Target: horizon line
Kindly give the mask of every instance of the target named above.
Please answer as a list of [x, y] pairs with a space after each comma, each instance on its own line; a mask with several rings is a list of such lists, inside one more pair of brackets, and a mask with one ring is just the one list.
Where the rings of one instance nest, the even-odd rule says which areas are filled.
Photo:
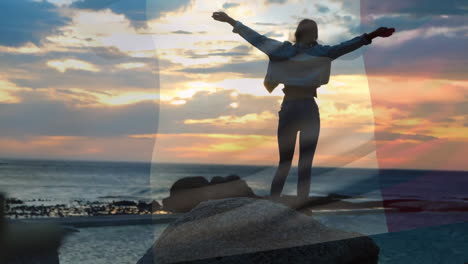
[[[84, 162], [88, 162], [127, 163], [155, 164], [167, 164], [194, 165], [200, 165], [223, 166], [249, 166], [268, 167], [277, 166], [277, 164], [246, 164], [224, 163], [212, 163], [180, 162], [165, 162], [149, 161], [127, 160], [108, 160], [74, 159], [47, 158], [29, 157], [0, 157], [0, 165], [2, 160], [13, 160], [36, 161], [61, 161]], [[375, 168], [369, 167], [351, 167], [317, 166], [312, 166], [312, 168], [333, 168], [356, 169], [365, 169], [372, 170], [370, 169], [387, 170], [402, 170], [409, 171], [407, 170], [422, 171], [434, 171], [457, 172], [468, 172], [468, 170], [457, 170], [453, 169], [449, 170], [445, 169], [439, 169], [417, 168], [383, 168], [379, 167]], [[292, 167], [299, 167], [296, 165], [292, 165]]]

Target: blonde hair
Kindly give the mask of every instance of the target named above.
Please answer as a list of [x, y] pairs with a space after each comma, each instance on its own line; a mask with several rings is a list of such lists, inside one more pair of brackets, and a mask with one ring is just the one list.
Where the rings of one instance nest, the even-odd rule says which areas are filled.
[[305, 32], [306, 33], [304, 29], [304, 25], [308, 24], [312, 24], [312, 32], [308, 31], [313, 34], [313, 38], [316, 42], [318, 38], [318, 29], [317, 25], [315, 21], [310, 19], [302, 19], [299, 23], [297, 27], [296, 31], [294, 35], [295, 39], [292, 41], [297, 42], [299, 42], [302, 38]]

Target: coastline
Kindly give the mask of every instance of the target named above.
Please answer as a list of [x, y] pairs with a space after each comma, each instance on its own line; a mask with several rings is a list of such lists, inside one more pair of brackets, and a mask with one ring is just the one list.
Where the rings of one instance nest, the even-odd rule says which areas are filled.
[[57, 217], [34, 218], [24, 219], [8, 219], [7, 222], [12, 223], [45, 223], [61, 225], [77, 228], [102, 227], [107, 226], [141, 225], [162, 224], [166, 224], [175, 220], [180, 214], [173, 213], [175, 214], [157, 215], [113, 215], [91, 216], [74, 216], [57, 218]]
[[[81, 203], [81, 207], [68, 208], [62, 212], [73, 212], [73, 214], [59, 214], [52, 216], [40, 213], [60, 210], [67, 208], [62, 205], [50, 205], [46, 206], [28, 205], [16, 199], [9, 199], [7, 214], [7, 221], [13, 223], [37, 223], [42, 222], [51, 223], [79, 228], [106, 226], [135, 225], [168, 224], [184, 213], [177, 213], [163, 210], [158, 202], [149, 203], [130, 201], [114, 201], [110, 203], [93, 202]], [[300, 206], [296, 204], [295, 196], [283, 196], [279, 202], [297, 209], [307, 214], [320, 216], [333, 215], [356, 215], [382, 213], [408, 213], [425, 212], [468, 213], [468, 202], [451, 202], [410, 199], [397, 199], [382, 201], [349, 202], [347, 197], [335, 195], [310, 197], [308, 202]], [[13, 217], [20, 208], [25, 213], [19, 217]], [[34, 213], [28, 214], [28, 209]]]

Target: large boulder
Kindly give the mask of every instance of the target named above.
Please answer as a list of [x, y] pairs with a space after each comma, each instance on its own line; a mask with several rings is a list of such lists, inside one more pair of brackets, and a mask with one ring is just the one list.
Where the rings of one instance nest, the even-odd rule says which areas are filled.
[[163, 210], [179, 213], [189, 211], [199, 204], [200, 202], [215, 199], [219, 199], [231, 197], [257, 197], [247, 183], [237, 175], [232, 174], [225, 177], [219, 176], [215, 176], [209, 181], [205, 178], [201, 176], [186, 177], [178, 180], [174, 183], [170, 189], [170, 196], [162, 200]]
[[188, 262], [193, 263], [312, 263], [357, 264], [378, 263], [379, 248], [370, 238], [359, 233], [333, 229], [322, 224], [313, 218], [282, 204], [265, 199], [247, 198], [227, 198], [202, 202], [189, 212], [184, 214], [169, 225], [137, 264]]

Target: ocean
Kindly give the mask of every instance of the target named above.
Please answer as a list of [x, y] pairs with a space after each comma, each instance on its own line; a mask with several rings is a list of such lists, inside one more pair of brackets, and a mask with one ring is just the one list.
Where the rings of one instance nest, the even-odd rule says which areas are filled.
[[[468, 222], [415, 229], [401, 232], [387, 233], [383, 232], [379, 233], [368, 234], [380, 248], [378, 264], [410, 263], [415, 264], [460, 264], [468, 262], [468, 253], [466, 249], [468, 245]], [[66, 239], [59, 252], [60, 264], [105, 264], [109, 263], [118, 264], [135, 264], [163, 231], [167, 224], [158, 225], [119, 226], [111, 227], [89, 228], [82, 229]], [[332, 227], [339, 227], [343, 229], [346, 224], [349, 229], [357, 225], [351, 225], [344, 219], [338, 219], [333, 222], [325, 222]], [[362, 222], [364, 216], [358, 216], [357, 221], [361, 221], [361, 226], [365, 226]], [[318, 220], [323, 222], [323, 218]]]
[[[2, 159], [0, 163], [0, 191], [6, 193], [8, 197], [20, 199], [31, 204], [67, 204], [75, 200], [105, 202], [115, 200], [161, 200], [169, 195], [169, 189], [176, 180], [190, 176], [204, 176], [209, 180], [214, 176], [225, 176], [235, 173], [245, 180], [257, 195], [266, 195], [269, 191], [271, 180], [276, 170], [275, 166], [224, 165], [117, 162]], [[468, 260], [468, 255], [465, 250], [468, 243], [466, 234], [468, 230], [468, 212], [434, 212], [396, 213], [386, 214], [380, 210], [363, 214], [318, 214], [313, 217], [327, 226], [349, 231], [355, 231], [372, 237], [381, 249], [379, 264], [400, 263], [461, 263]], [[392, 169], [336, 168], [312, 167], [311, 195], [325, 195], [332, 193], [355, 196], [350, 201], [381, 200], [400, 198], [468, 202], [468, 172], [452, 171], [399, 170]], [[60, 263], [103, 263], [135, 263], [153, 243], [168, 224], [159, 225], [113, 226], [89, 228], [80, 228], [78, 233], [68, 236], [60, 249]], [[287, 179], [283, 194], [296, 194], [297, 167], [293, 166]], [[400, 231], [396, 232], [400, 223], [404, 223]]]
[[[138, 200], [147, 201], [155, 200], [159, 201], [168, 196], [171, 185], [180, 178], [192, 176], [204, 176], [209, 180], [214, 176], [225, 176], [235, 173], [245, 180], [257, 195], [267, 195], [276, 166], [230, 165], [156, 163], [85, 161], [0, 159], [0, 192], [6, 193], [7, 197], [20, 199], [29, 203], [50, 204], [67, 204], [75, 200], [86, 201]], [[468, 201], [468, 173], [459, 171], [438, 171], [359, 168], [338, 168], [312, 167], [310, 195], [325, 195], [332, 193], [355, 196], [354, 200], [376, 200], [402, 198], [421, 199], [443, 201]], [[297, 166], [292, 166], [282, 194], [296, 194], [297, 184]]]

